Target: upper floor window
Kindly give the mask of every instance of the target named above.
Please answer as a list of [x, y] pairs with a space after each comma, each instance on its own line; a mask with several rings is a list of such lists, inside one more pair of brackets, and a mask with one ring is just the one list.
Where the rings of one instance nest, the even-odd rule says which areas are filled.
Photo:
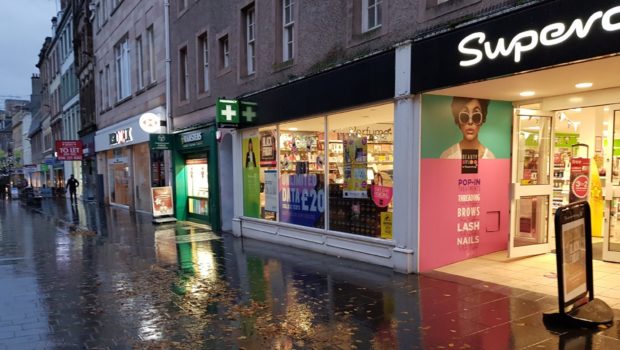
[[112, 107], [111, 106], [111, 100], [112, 92], [111, 94], [110, 71], [110, 66], [106, 64], [105, 71], [105, 104], [106, 108]]
[[294, 0], [282, 0], [282, 26], [283, 24], [282, 33], [282, 59], [284, 62], [293, 59], [294, 55], [293, 47], [294, 41], [294, 16], [293, 18]]
[[189, 100], [189, 79], [188, 64], [187, 47], [183, 47], [179, 52], [179, 93], [180, 101], [185, 101]]
[[178, 12], [181, 12], [185, 10], [188, 6], [188, 0], [178, 0]]
[[130, 50], [127, 36], [115, 46], [116, 79], [117, 93], [117, 100], [119, 101], [131, 95], [130, 58]]
[[144, 60], [143, 49], [142, 38], [141, 36], [137, 38], [136, 39], [136, 55], [137, 73], [138, 85], [138, 89], [140, 89], [144, 88], [144, 73], [143, 69], [144, 65]]
[[148, 78], [148, 82], [151, 83], [156, 82], [155, 52], [155, 48], [154, 29], [152, 24], [151, 26], [147, 28], [147, 60]]
[[246, 73], [249, 75], [254, 73], [256, 68], [255, 65], [255, 9], [253, 5], [244, 10], [245, 33], [246, 49]]
[[230, 63], [230, 57], [229, 44], [228, 35], [225, 35], [219, 39], [219, 43], [220, 69], [226, 69], [229, 67]]
[[103, 112], [105, 109], [104, 91], [105, 91], [103, 87], [106, 86], [104, 82], [104, 73], [102, 69], [100, 72], [99, 70], [99, 83], [101, 88], [99, 89], [100, 109], [100, 113], [104, 113]]
[[381, 26], [382, 8], [382, 0], [362, 0], [362, 33], [376, 28]]
[[198, 89], [201, 94], [209, 90], [209, 60], [208, 39], [207, 32], [198, 37], [197, 49], [198, 53], [198, 74], [199, 80]]

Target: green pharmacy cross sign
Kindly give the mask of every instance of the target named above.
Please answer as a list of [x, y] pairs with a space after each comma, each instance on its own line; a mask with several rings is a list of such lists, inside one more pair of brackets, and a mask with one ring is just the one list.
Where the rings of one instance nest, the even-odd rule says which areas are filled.
[[257, 119], [257, 103], [234, 100], [218, 99], [216, 106], [216, 120], [219, 127], [232, 127], [247, 126], [255, 124]]

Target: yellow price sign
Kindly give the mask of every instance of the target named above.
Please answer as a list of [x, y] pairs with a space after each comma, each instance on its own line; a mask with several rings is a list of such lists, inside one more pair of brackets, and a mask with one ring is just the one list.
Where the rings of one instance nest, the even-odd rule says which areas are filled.
[[392, 239], [392, 212], [382, 212], [381, 215], [381, 238], [388, 239]]

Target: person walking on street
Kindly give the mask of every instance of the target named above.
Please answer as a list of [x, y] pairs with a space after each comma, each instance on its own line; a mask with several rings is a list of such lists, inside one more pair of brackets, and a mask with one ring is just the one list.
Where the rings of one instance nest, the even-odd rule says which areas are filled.
[[69, 190], [70, 200], [72, 204], [77, 204], [77, 196], [76, 191], [79, 186], [79, 180], [75, 179], [73, 174], [72, 173], [70, 177], [67, 181], [66, 186]]

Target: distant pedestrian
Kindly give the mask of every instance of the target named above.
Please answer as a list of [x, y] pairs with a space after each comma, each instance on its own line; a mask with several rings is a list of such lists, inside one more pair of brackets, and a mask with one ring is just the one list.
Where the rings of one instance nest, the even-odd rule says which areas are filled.
[[76, 178], [75, 180], [73, 173], [67, 181], [66, 186], [69, 190], [70, 200], [72, 203], [77, 204], [77, 196], [76, 191], [79, 186], [79, 182]]

